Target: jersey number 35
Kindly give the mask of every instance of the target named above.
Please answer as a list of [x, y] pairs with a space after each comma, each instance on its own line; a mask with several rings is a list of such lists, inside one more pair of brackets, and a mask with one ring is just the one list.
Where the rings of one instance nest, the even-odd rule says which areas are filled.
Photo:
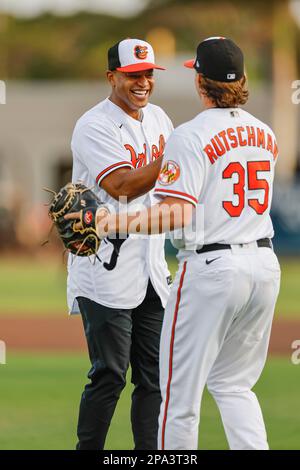
[[[264, 199], [262, 203], [257, 199], [253, 198], [249, 198], [247, 202], [250, 207], [259, 215], [263, 214], [267, 210], [269, 203], [269, 182], [265, 179], [258, 178], [257, 172], [270, 172], [270, 161], [252, 161], [247, 163], [247, 180], [248, 190], [264, 190]], [[238, 181], [233, 186], [233, 193], [238, 196], [238, 204], [234, 205], [231, 201], [223, 201], [223, 207], [231, 217], [239, 217], [241, 214], [245, 206], [245, 187], [246, 171], [240, 162], [231, 162], [222, 173], [223, 179], [230, 179], [234, 174], [238, 174]]]

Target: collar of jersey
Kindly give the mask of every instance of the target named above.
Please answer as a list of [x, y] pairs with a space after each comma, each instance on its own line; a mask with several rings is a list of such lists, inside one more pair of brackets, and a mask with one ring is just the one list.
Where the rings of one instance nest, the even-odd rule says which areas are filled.
[[213, 107], [209, 108], [205, 108], [202, 112], [214, 111], [219, 110], [217, 111], [223, 110], [221, 111], [234, 110], [241, 110], [241, 108], [239, 107]]
[[132, 125], [139, 127], [142, 125], [145, 120], [145, 110], [147, 109], [148, 105], [142, 110], [143, 116], [142, 122], [133, 118], [124, 111], [124, 110], [114, 103], [108, 98], [106, 98], [106, 101], [114, 118], [119, 124], [120, 125], [127, 125], [125, 124], [129, 122]]

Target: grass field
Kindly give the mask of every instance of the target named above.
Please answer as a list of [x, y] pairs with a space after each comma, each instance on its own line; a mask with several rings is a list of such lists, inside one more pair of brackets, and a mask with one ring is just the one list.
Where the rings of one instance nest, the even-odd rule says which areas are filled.
[[[76, 425], [78, 405], [82, 387], [85, 382], [85, 375], [89, 366], [85, 355], [47, 355], [9, 354], [6, 365], [0, 365], [0, 449], [73, 449], [76, 442]], [[300, 415], [299, 406], [300, 366], [292, 365], [289, 358], [270, 359], [256, 388], [263, 410], [268, 431], [270, 446], [274, 449], [300, 449]], [[205, 393], [202, 405], [202, 417], [199, 445], [200, 449], [226, 449], [227, 446], [217, 409], [209, 394]], [[131, 384], [129, 382], [121, 397], [113, 421], [107, 441], [106, 449], [131, 449], [133, 445], [130, 428], [129, 412]]]
[[[76, 428], [77, 414], [81, 391], [86, 381], [86, 376], [89, 366], [87, 355], [83, 354], [66, 355], [59, 353], [50, 355], [13, 353], [8, 351], [7, 364], [0, 367], [0, 449], [74, 449], [76, 441]], [[65, 269], [60, 258], [38, 261], [1, 259], [0, 264], [0, 315], [28, 314], [37, 316], [50, 314], [65, 315], [67, 310], [65, 297], [66, 281]], [[263, 375], [256, 388], [261, 402], [268, 430], [270, 446], [274, 449], [300, 449], [300, 415], [299, 408], [300, 366], [292, 365], [289, 358], [273, 358], [269, 360]], [[282, 270], [282, 286], [277, 308], [278, 316], [295, 318], [300, 316], [300, 297], [299, 284], [300, 260], [281, 260]], [[227, 445], [217, 408], [209, 394], [205, 393], [202, 407], [199, 449], [226, 449]], [[123, 393], [115, 414], [107, 441], [107, 449], [131, 449], [133, 445], [130, 428], [130, 420], [129, 416], [131, 383], [129, 383]], [[168, 265], [174, 274], [176, 267], [176, 262], [173, 258]]]
[[[66, 292], [66, 279], [65, 268], [60, 257], [51, 260], [35, 261], [12, 259], [0, 259], [0, 315], [13, 314], [23, 314], [44, 315], [49, 314], [60, 315], [67, 311], [65, 290]], [[294, 318], [298, 316], [300, 319], [300, 292], [299, 288], [300, 270], [300, 260], [294, 260], [281, 259], [282, 273], [282, 279], [281, 290], [276, 309], [277, 315]], [[169, 267], [174, 275], [177, 266], [176, 259], [172, 258], [169, 261]]]

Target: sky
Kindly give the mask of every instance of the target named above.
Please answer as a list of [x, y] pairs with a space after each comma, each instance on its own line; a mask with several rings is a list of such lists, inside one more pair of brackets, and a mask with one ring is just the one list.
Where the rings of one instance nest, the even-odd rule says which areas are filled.
[[141, 11], [148, 2], [148, 0], [0, 0], [0, 12], [5, 12], [14, 14], [18, 16], [24, 16], [26, 17], [35, 16], [46, 11], [51, 11], [60, 14], [67, 14], [82, 10], [96, 12], [106, 13], [119, 16], [130, 16]]

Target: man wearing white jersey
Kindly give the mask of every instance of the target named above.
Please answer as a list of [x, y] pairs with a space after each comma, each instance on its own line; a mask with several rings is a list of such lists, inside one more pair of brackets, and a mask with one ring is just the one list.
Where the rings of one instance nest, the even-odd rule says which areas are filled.
[[219, 408], [230, 449], [269, 449], [262, 413], [256, 396], [251, 390], [261, 374], [266, 358], [274, 309], [280, 286], [280, 266], [272, 248], [273, 227], [270, 217], [274, 172], [278, 151], [274, 134], [268, 126], [239, 107], [247, 102], [248, 95], [242, 52], [234, 42], [225, 38], [209, 38], [198, 45], [196, 59], [184, 64], [196, 70], [195, 85], [205, 110], [192, 120], [178, 127], [173, 133], [167, 143], [161, 171], [154, 192], [160, 200], [159, 204], [137, 215], [129, 215], [124, 229], [124, 219], [103, 216], [97, 227], [100, 236], [114, 231], [131, 233], [139, 220], [139, 231], [146, 233], [161, 233], [167, 224], [172, 229], [190, 225], [198, 214], [203, 214], [203, 226], [196, 225], [193, 244], [189, 234], [189, 244], [182, 238], [178, 256], [179, 267], [165, 312], [160, 348], [160, 381], [162, 400], [159, 420], [158, 449], [197, 449], [201, 397], [206, 383]]
[[[156, 449], [159, 407], [161, 402], [159, 386], [159, 342], [164, 308], [169, 294], [170, 277], [164, 256], [164, 235], [153, 238], [143, 238], [136, 236], [114, 240], [107, 239], [102, 243], [98, 253], [98, 260], [70, 256], [68, 267], [68, 302], [71, 313], [81, 313], [92, 367], [88, 376], [91, 381], [85, 388], [81, 400], [78, 424], [78, 450], [103, 449], [108, 430], [119, 396], [126, 383], [126, 374], [130, 362], [132, 370], [132, 381], [135, 386], [132, 396], [131, 420], [136, 449]], [[166, 140], [173, 128], [170, 120], [161, 108], [147, 103], [154, 86], [153, 69], [163, 69], [155, 64], [153, 49], [147, 42], [137, 39], [126, 39], [109, 48], [107, 77], [111, 87], [110, 96], [85, 113], [77, 122], [72, 139], [73, 167], [73, 182], [82, 181], [87, 187], [92, 187], [101, 200], [113, 210], [127, 211], [127, 204], [118, 202], [121, 196], [130, 201], [128, 208], [150, 206], [155, 199], [150, 191], [159, 173]]]

